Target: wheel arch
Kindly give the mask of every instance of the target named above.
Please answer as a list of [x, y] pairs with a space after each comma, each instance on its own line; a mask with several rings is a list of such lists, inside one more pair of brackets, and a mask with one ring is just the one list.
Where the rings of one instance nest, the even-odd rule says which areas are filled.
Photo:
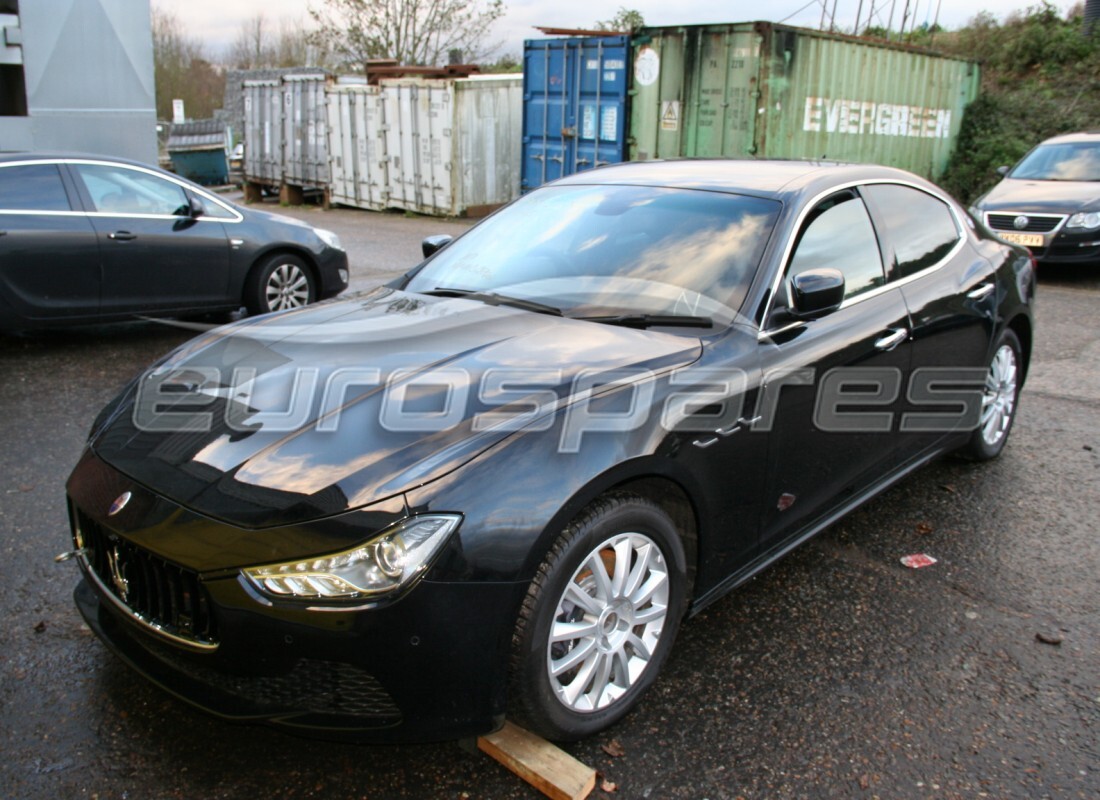
[[1026, 314], [1021, 312], [1008, 321], [1005, 328], [1013, 331], [1020, 343], [1021, 350], [1023, 378], [1026, 379], [1030, 362], [1033, 339], [1032, 323]]
[[279, 243], [253, 254], [240, 289], [242, 296], [248, 289], [263, 264], [275, 256], [290, 255], [302, 259], [319, 289], [321, 280], [319, 266], [314, 255], [308, 249], [298, 247], [285, 243]]
[[685, 553], [687, 609], [694, 596], [695, 579], [698, 569], [701, 520], [705, 519], [706, 511], [702, 508], [701, 491], [688, 474], [663, 460], [647, 458], [633, 461], [597, 476], [580, 488], [562, 505], [541, 531], [536, 544], [530, 551], [522, 572], [524, 580], [530, 580], [564, 528], [581, 514], [590, 504], [611, 493], [624, 492], [632, 493], [656, 503], [672, 520], [681, 538]]

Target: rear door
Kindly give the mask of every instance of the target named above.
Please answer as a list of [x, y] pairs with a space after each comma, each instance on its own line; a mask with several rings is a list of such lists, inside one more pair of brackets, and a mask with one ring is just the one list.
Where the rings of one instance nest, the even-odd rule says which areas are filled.
[[96, 233], [89, 218], [75, 204], [75, 190], [66, 185], [59, 167], [55, 163], [21, 162], [0, 165], [0, 296], [17, 318], [32, 320], [91, 315], [99, 311], [101, 275]]
[[[913, 359], [920, 367], [907, 388], [906, 419], [898, 439], [904, 455], [915, 456], [942, 441], [947, 434], [976, 423], [978, 396], [984, 379], [996, 319], [997, 295], [993, 266], [971, 246], [962, 221], [946, 201], [914, 186], [884, 183], [865, 186], [862, 190], [885, 245], [888, 272], [901, 289], [912, 319]], [[969, 395], [969, 405], [954, 398]]]
[[229, 304], [229, 245], [224, 225], [213, 217], [190, 217], [189, 196], [183, 185], [142, 168], [103, 162], [73, 162], [69, 165], [98, 238], [103, 264], [101, 311], [108, 313], [198, 309]]

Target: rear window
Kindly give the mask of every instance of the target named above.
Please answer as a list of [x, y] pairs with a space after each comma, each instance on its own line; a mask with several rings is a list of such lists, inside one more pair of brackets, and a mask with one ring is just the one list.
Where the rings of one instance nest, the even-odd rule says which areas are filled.
[[959, 240], [961, 235], [951, 210], [944, 202], [920, 190], [906, 186], [887, 184], [876, 184], [862, 187], [861, 191], [867, 196], [884, 224], [893, 252], [897, 279], [907, 277], [936, 264], [945, 258]]
[[29, 165], [0, 166], [0, 210], [49, 211], [70, 211], [71, 207], [57, 166], [53, 164], [27, 164]]

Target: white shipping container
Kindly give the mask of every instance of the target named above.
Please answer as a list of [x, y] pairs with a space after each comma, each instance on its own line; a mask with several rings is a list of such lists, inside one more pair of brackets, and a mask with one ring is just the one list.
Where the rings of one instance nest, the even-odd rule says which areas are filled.
[[389, 162], [390, 203], [394, 207], [431, 215], [453, 215], [454, 193], [452, 185], [454, 104], [454, 80], [395, 79], [382, 82], [386, 125], [385, 137]]
[[478, 76], [455, 81], [454, 108], [454, 142], [457, 173], [452, 178], [456, 191], [455, 207], [463, 213], [481, 206], [503, 205], [519, 196], [522, 141], [523, 107], [523, 80], [520, 74], [495, 76]]
[[245, 125], [245, 156], [244, 169], [246, 181], [278, 185], [283, 181], [283, 122], [282, 118], [283, 96], [281, 83], [277, 80], [244, 81]]
[[329, 161], [326, 131], [325, 90], [330, 81], [326, 74], [301, 75], [294, 74], [283, 76], [283, 98], [284, 176], [285, 182], [294, 186], [311, 187], [326, 187], [329, 182]]
[[326, 90], [327, 128], [330, 175], [330, 200], [335, 203], [372, 210], [383, 210], [389, 207], [388, 171], [384, 137], [382, 93], [378, 86], [350, 85], [341, 83]]
[[330, 196], [333, 201], [364, 208], [398, 208], [429, 215], [460, 216], [472, 210], [478, 214], [518, 197], [522, 122], [522, 75], [509, 75], [451, 79], [402, 78], [381, 81], [379, 88], [337, 85], [327, 87], [330, 167]]

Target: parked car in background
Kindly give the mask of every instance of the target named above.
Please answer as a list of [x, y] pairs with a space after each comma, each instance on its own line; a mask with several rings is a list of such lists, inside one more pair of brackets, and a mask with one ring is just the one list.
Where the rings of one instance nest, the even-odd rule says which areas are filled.
[[1004, 240], [1029, 247], [1039, 263], [1091, 266], [1100, 266], [1100, 132], [1081, 132], [1054, 137], [1039, 144], [1012, 168], [1002, 167], [1003, 181], [973, 204], [971, 211]]
[[994, 238], [936, 186], [897, 169], [791, 162], [685, 161], [632, 163], [597, 169], [542, 186], [456, 238], [429, 237], [423, 264], [390, 285], [345, 301], [225, 325], [185, 345], [133, 381], [100, 415], [67, 486], [74, 557], [82, 571], [75, 601], [93, 631], [130, 665], [175, 695], [224, 718], [267, 723], [300, 733], [381, 741], [443, 739], [487, 732], [509, 716], [547, 738], [574, 739], [601, 731], [630, 711], [657, 677], [684, 615], [696, 613], [859, 505], [943, 453], [960, 450], [978, 461], [999, 456], [1008, 438], [1031, 352], [1034, 267], [1026, 250]]
[[0, 155], [0, 330], [46, 327], [145, 316], [174, 316], [246, 307], [253, 314], [298, 307], [336, 295], [348, 285], [348, 260], [335, 234], [286, 217], [237, 205], [173, 174], [132, 161], [96, 156], [56, 156], [33, 154]]

